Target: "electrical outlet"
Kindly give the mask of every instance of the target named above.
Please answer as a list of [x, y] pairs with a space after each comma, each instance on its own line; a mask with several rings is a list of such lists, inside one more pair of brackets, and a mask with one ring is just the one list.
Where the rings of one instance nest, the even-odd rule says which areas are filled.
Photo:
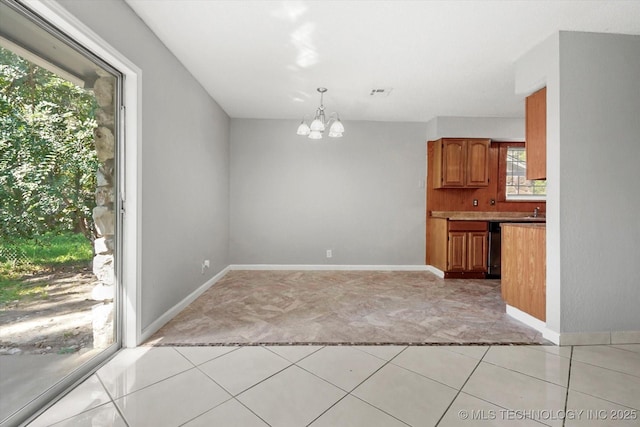
[[210, 267], [210, 260], [204, 260], [201, 266], [201, 274], [204, 274], [205, 269], [211, 268]]
[[478, 205], [478, 199], [473, 199], [473, 206], [477, 207]]
[[331, 249], [327, 249], [326, 252], [326, 258], [332, 258], [332, 251]]

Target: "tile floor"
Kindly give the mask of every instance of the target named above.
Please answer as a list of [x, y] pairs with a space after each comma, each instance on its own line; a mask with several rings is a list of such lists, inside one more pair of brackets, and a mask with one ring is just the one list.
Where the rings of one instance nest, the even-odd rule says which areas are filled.
[[625, 345], [564, 347], [543, 346], [276, 346], [208, 347], [143, 347], [123, 350], [88, 379], [64, 397], [30, 425], [37, 426], [293, 426], [363, 427], [388, 426], [487, 426], [511, 425], [528, 426], [640, 426], [640, 344]]

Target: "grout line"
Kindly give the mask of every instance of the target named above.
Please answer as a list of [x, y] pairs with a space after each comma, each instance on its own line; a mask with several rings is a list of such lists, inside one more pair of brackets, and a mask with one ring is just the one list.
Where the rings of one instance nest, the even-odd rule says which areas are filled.
[[[291, 361], [278, 353], [275, 351], [269, 348], [268, 349], [266, 345], [261, 345], [264, 349], [269, 351], [280, 357], [293, 364], [296, 364], [301, 361], [307, 358], [313, 354], [314, 354], [324, 348], [326, 346], [321, 346], [317, 349], [295, 362]], [[307, 345], [307, 347], [312, 347], [312, 345]], [[297, 347], [299, 346], [293, 345], [291, 345]]]
[[185, 425], [194, 420], [215, 409], [227, 402], [234, 399], [232, 398], [234, 397], [229, 397], [229, 398], [212, 407], [197, 415], [191, 418], [180, 424], [179, 423], [179, 427]]
[[179, 346], [181, 347], [172, 347], [178, 354], [184, 358], [195, 367], [202, 365], [211, 361], [227, 355], [234, 352], [235, 351], [241, 347], [237, 346], [233, 346], [235, 347], [231, 350], [227, 352], [214, 357], [198, 364], [192, 361], [185, 355], [181, 352], [178, 349], [182, 347], [189, 348], [199, 348], [202, 346], [193, 346], [189, 347], [183, 346]]
[[231, 398], [236, 401], [265, 423], [267, 426], [271, 427], [271, 424], [270, 424], [259, 415], [241, 401], [236, 397]]
[[124, 415], [119, 407], [116, 403], [115, 400], [109, 391], [100, 377], [97, 372], [95, 373], [96, 377], [105, 391], [111, 402], [122, 419], [127, 427], [131, 426], [130, 425], [127, 419]]
[[456, 394], [451, 401], [438, 420], [434, 426], [437, 427], [445, 416], [466, 385], [477, 369], [480, 365], [491, 347], [489, 347], [478, 361], [476, 365], [465, 381], [459, 389], [458, 389]]
[[234, 398], [257, 386], [258, 385], [288, 369], [296, 365], [283, 358], [289, 365], [266, 377], [236, 394], [234, 394], [228, 390], [203, 371], [198, 367], [195, 368], [202, 372], [202, 373], [213, 381]]
[[565, 386], [559, 384], [552, 381], [534, 376], [530, 374], [524, 373], [520, 371], [502, 366], [494, 363], [488, 362], [483, 362], [486, 363], [492, 366], [511, 372], [528, 377], [529, 378], [550, 384], [559, 387], [564, 388], [568, 388], [568, 384]]
[[314, 418], [307, 424], [306, 425], [307, 427], [311, 425], [315, 422], [321, 417], [343, 400], [348, 396], [349, 396], [349, 393], [346, 393], [346, 394], [336, 401]]
[[[564, 412], [566, 415], [567, 411], [568, 401], [570, 386], [571, 376], [573, 357], [574, 346], [571, 346], [570, 356], [569, 361], [569, 366], [567, 382], [567, 388], [565, 396], [564, 408]], [[565, 416], [562, 423], [562, 427], [565, 427], [566, 422], [566, 418]]]
[[[302, 367], [298, 367], [304, 370], [337, 388], [343, 391], [346, 391], [345, 395], [321, 413], [308, 424], [307, 423], [307, 427], [312, 424], [325, 414], [331, 409], [348, 396], [351, 396], [378, 410], [403, 423], [404, 424], [409, 425], [395, 416], [360, 398], [352, 393], [355, 390], [361, 385], [368, 380], [382, 369], [391, 363], [391, 360], [396, 357], [401, 353], [405, 351], [407, 347], [406, 347], [390, 360], [387, 361], [349, 391], [347, 391], [336, 385], [321, 377], [320, 377], [312, 372], [308, 371]], [[369, 356], [376, 357], [370, 354], [369, 354]], [[383, 360], [383, 359], [377, 358]]]

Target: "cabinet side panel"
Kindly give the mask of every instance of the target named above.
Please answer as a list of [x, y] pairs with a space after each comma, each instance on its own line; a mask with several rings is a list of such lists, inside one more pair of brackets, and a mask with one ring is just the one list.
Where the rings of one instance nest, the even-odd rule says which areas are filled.
[[431, 180], [433, 188], [442, 188], [443, 183], [442, 180], [442, 172], [443, 174], [442, 165], [443, 157], [442, 150], [442, 140], [438, 140], [434, 141], [429, 141], [427, 151], [428, 149], [428, 157], [429, 155], [428, 163], [432, 167], [428, 169], [428, 173], [431, 177]]
[[428, 264], [432, 265], [437, 268], [445, 272], [447, 268], [447, 220], [439, 218], [431, 218], [429, 222], [430, 232], [428, 247]]
[[502, 251], [501, 282], [503, 299], [509, 304], [539, 319], [544, 321], [546, 317], [546, 268], [545, 257], [546, 249], [545, 228], [524, 227], [504, 225], [502, 229]]
[[525, 123], [527, 167], [526, 175], [527, 179], [546, 179], [546, 88], [543, 88], [526, 98], [526, 119]]

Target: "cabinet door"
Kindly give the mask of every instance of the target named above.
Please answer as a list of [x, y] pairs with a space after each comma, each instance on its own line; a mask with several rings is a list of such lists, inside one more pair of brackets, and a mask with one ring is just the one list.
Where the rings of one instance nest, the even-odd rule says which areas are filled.
[[464, 187], [465, 183], [465, 146], [466, 141], [462, 140], [442, 140], [442, 187]]
[[467, 232], [449, 232], [448, 259], [448, 271], [466, 271], [467, 244]]
[[489, 150], [490, 140], [467, 140], [466, 161], [466, 180], [465, 185], [468, 187], [486, 187], [489, 183]]
[[528, 180], [539, 179], [546, 179], [546, 87], [536, 92], [526, 98], [526, 119], [525, 124], [526, 128], [525, 135], [526, 158], [527, 164], [526, 177]]
[[467, 270], [472, 271], [483, 272], [487, 272], [487, 259], [488, 237], [487, 232], [468, 232], [467, 235], [468, 242], [467, 243]]

